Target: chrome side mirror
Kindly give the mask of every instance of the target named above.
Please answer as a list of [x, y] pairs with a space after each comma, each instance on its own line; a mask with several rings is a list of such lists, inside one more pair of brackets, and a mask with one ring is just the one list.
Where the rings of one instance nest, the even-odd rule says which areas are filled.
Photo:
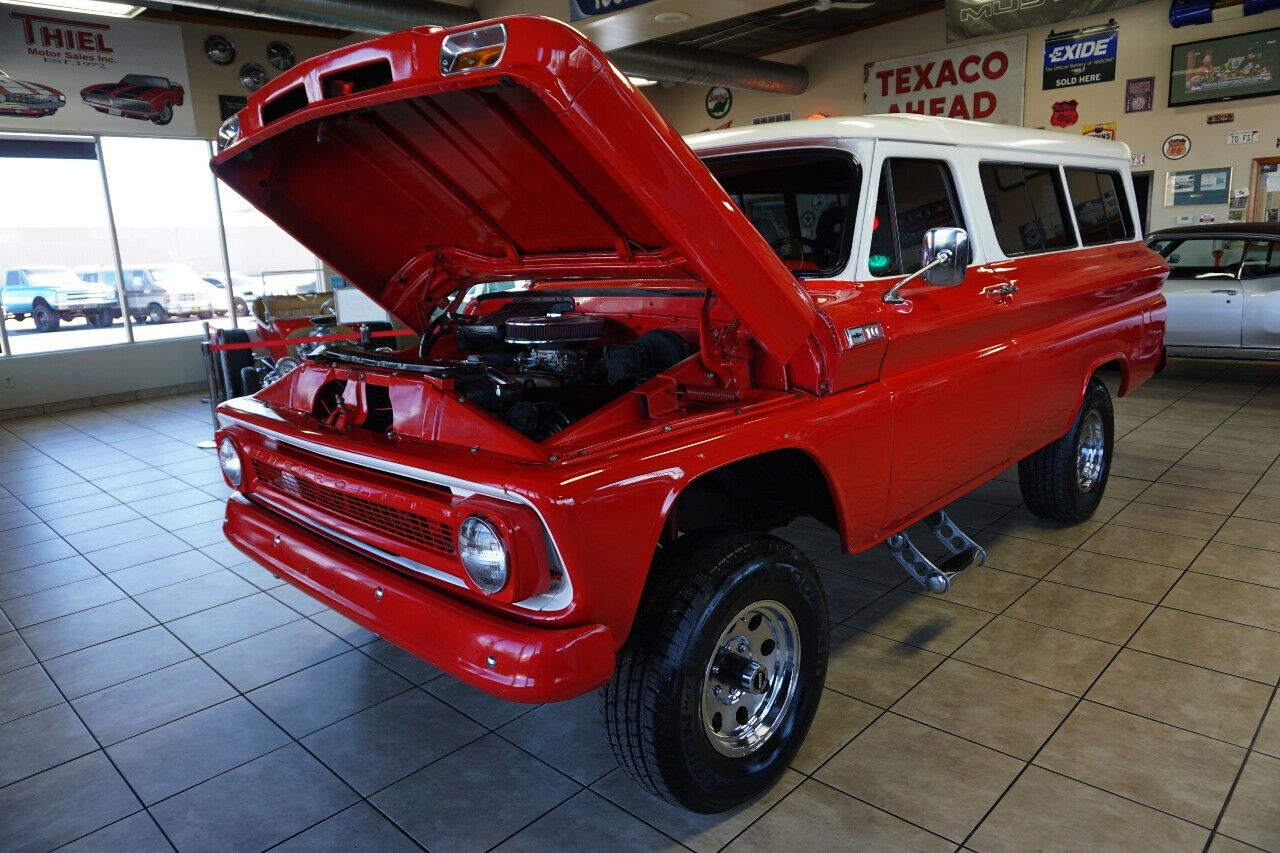
[[931, 286], [954, 286], [962, 283], [967, 271], [967, 267], [971, 261], [971, 251], [967, 233], [964, 228], [950, 227], [931, 228], [926, 232], [922, 245], [922, 267], [900, 281], [883, 295], [883, 302], [891, 304], [900, 304], [907, 301], [897, 292], [917, 278], [921, 278]]
[[922, 252], [923, 265], [922, 270], [924, 280], [931, 286], [955, 286], [962, 282], [966, 274], [968, 265], [971, 261], [971, 252], [967, 232], [963, 228], [948, 227], [930, 229], [924, 236]]

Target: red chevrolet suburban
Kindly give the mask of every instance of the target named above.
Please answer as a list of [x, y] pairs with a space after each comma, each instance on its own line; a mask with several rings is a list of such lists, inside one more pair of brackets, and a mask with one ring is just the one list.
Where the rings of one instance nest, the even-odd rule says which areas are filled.
[[[216, 174], [421, 337], [409, 351], [343, 344], [320, 345], [273, 384], [219, 407], [218, 456], [231, 488], [224, 533], [239, 549], [298, 588], [468, 684], [513, 701], [549, 702], [600, 689], [605, 725], [618, 762], [651, 792], [697, 811], [724, 810], [757, 794], [783, 771], [806, 735], [822, 693], [829, 646], [825, 593], [806, 556], [770, 531], [804, 514], [832, 526], [849, 554], [883, 543], [926, 591], [945, 594], [955, 574], [985, 555], [940, 509], [1016, 462], [1029, 510], [1068, 523], [1089, 518], [1106, 488], [1113, 444], [1112, 402], [1097, 372], [1116, 369], [1124, 395], [1162, 367], [1166, 264], [1140, 240], [1125, 145], [1071, 135], [916, 116], [875, 116], [778, 124], [681, 138], [601, 52], [571, 28], [548, 19], [518, 17], [457, 29], [418, 28], [339, 49], [280, 74], [221, 129]], [[930, 525], [949, 556], [931, 561], [904, 532], [919, 520]]]

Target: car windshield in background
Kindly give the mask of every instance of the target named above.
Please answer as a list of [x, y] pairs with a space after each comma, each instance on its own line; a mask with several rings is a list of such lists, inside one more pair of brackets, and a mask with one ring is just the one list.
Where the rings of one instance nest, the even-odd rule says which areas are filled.
[[709, 169], [765, 239], [796, 274], [803, 277], [820, 277], [834, 274], [844, 269], [849, 256], [858, 181], [857, 164], [849, 155], [833, 151], [804, 150], [710, 157], [705, 162]]
[[165, 88], [169, 87], [169, 82], [166, 78], [155, 76], [130, 74], [123, 77], [120, 82], [123, 84], [152, 87]]
[[26, 275], [31, 284], [37, 286], [78, 287], [83, 285], [83, 281], [70, 270], [26, 269]]

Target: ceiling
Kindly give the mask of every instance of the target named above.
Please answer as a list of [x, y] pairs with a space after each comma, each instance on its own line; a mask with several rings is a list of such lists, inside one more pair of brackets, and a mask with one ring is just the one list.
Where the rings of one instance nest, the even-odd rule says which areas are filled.
[[840, 35], [867, 27], [941, 8], [943, 4], [934, 0], [867, 0], [856, 2], [801, 0], [723, 19], [658, 37], [657, 41], [682, 46], [715, 50], [745, 56], [761, 56]]

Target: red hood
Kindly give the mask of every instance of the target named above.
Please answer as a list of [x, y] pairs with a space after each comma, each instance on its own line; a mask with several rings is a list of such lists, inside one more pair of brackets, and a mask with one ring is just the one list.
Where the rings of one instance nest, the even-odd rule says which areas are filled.
[[504, 279], [604, 278], [695, 279], [710, 287], [774, 356], [787, 360], [813, 330], [814, 307], [807, 293], [681, 138], [598, 49], [571, 28], [548, 18], [505, 18], [506, 46], [496, 66], [442, 76], [440, 47], [447, 34], [475, 29], [486, 24], [444, 30], [421, 28], [374, 39], [301, 63], [254, 94], [239, 115], [241, 140], [213, 158], [212, 167], [219, 177], [366, 293], [420, 332], [422, 309], [463, 284]]

